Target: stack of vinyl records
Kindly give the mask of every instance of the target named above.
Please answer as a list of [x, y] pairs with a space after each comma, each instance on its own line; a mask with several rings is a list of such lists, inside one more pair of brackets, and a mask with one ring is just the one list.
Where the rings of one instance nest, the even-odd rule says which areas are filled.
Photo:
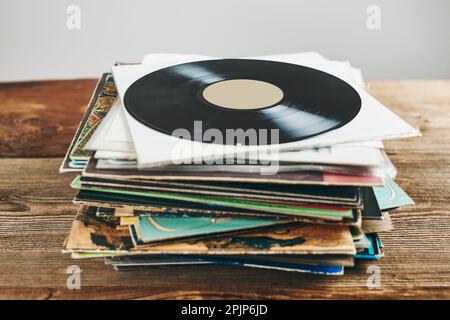
[[379, 233], [393, 229], [388, 210], [414, 203], [394, 181], [396, 170], [384, 151], [382, 140], [417, 136], [421, 134], [371, 96], [364, 84], [361, 71], [344, 62], [328, 60], [315, 52], [250, 58], [226, 59], [191, 55], [149, 54], [138, 64], [117, 64], [101, 77], [60, 170], [64, 172], [80, 171], [70, 186], [78, 191], [73, 201], [80, 206], [63, 249], [77, 259], [102, 257], [117, 270], [149, 269], [158, 266], [206, 265], [213, 270], [214, 265], [231, 265], [332, 275], [342, 275], [345, 267], [353, 267], [357, 259], [378, 259], [384, 255]]

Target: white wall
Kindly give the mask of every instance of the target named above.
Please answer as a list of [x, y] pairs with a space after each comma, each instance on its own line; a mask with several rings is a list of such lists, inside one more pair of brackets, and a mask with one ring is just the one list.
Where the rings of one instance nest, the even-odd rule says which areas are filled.
[[[317, 51], [330, 58], [351, 61], [353, 65], [363, 68], [366, 79], [450, 78], [450, 0], [309, 0], [164, 0], [159, 1], [143, 0], [0, 0], [0, 81], [54, 78], [96, 77], [111, 66], [114, 61], [139, 61], [144, 54], [154, 52], [195, 53], [229, 57], [303, 51]], [[369, 30], [366, 25], [367, 16], [366, 9], [371, 3], [381, 8], [381, 30]], [[69, 30], [66, 25], [68, 15], [65, 10], [72, 4], [78, 5], [81, 10], [81, 30]]]

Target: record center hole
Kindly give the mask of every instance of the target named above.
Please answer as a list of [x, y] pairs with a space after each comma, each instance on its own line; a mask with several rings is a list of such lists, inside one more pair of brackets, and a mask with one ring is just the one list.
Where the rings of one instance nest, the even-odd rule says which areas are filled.
[[270, 83], [258, 80], [242, 79], [233, 79], [216, 82], [210, 85], [203, 90], [203, 96], [206, 101], [217, 106], [232, 109], [247, 110], [264, 108], [274, 105], [282, 100], [283, 96], [283, 91], [278, 87]]

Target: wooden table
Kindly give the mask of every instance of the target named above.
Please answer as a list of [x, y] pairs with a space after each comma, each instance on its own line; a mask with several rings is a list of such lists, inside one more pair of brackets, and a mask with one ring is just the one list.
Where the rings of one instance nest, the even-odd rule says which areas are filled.
[[[73, 175], [58, 175], [58, 168], [95, 85], [96, 80], [72, 80], [0, 84], [0, 298], [52, 299], [131, 298], [163, 299], [168, 298], [338, 298], [358, 299], [387, 298], [450, 298], [450, 81], [375, 81], [370, 83], [372, 93], [410, 123], [421, 128], [424, 137], [386, 142], [386, 150], [398, 169], [398, 182], [415, 200], [417, 204], [390, 213], [396, 230], [381, 235], [385, 246], [385, 258], [376, 262], [361, 262], [353, 269], [347, 269], [344, 277], [325, 277], [285, 272], [221, 266], [174, 268], [161, 267], [147, 272], [115, 272], [101, 260], [75, 261], [60, 252], [77, 207], [70, 202], [75, 192], [68, 187]], [[70, 290], [66, 288], [67, 267], [75, 264], [81, 268], [81, 290]], [[367, 269], [372, 263], [381, 269], [381, 287], [371, 291], [367, 286]]]

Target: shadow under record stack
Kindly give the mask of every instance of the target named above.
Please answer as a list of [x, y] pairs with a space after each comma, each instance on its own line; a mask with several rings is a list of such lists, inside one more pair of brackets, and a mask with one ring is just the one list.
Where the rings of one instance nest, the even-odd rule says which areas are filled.
[[344, 62], [326, 59], [316, 52], [250, 58], [228, 59], [191, 55], [149, 54], [138, 64], [115, 64], [111, 72], [102, 75], [61, 167], [60, 172], [80, 172], [70, 186], [79, 191], [73, 202], [80, 205], [63, 250], [76, 259], [103, 258], [117, 270], [151, 269], [160, 266], [183, 267], [206, 264], [213, 270], [217, 264], [342, 276], [345, 267], [351, 268], [360, 259], [380, 259], [383, 255], [383, 246], [378, 233], [393, 230], [388, 210], [414, 203], [394, 181], [396, 170], [384, 151], [382, 140], [415, 136], [421, 134], [372, 97], [365, 88], [361, 71]]

